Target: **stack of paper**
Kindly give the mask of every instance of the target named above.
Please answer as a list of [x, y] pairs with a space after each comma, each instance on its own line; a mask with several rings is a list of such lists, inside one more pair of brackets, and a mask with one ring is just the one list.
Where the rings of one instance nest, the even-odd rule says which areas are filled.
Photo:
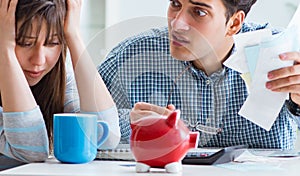
[[269, 81], [267, 77], [268, 72], [281, 68], [293, 65], [293, 61], [283, 61], [279, 59], [279, 54], [287, 52], [299, 51], [300, 47], [299, 36], [300, 30], [300, 5], [288, 26], [284, 31], [273, 36], [272, 33], [269, 29], [265, 29], [252, 32], [242, 33], [235, 36], [234, 38], [237, 51], [223, 64], [230, 68], [231, 68], [241, 73], [241, 76], [244, 80], [247, 86], [249, 93], [249, 95], [239, 112], [240, 115], [244, 117], [265, 129], [270, 130], [282, 107], [286, 98], [288, 97], [288, 93], [283, 93], [273, 92], [266, 88], [266, 82]]

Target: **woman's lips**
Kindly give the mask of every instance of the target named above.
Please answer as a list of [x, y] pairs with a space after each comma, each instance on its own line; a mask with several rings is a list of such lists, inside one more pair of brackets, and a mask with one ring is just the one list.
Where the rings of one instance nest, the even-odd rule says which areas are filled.
[[28, 76], [32, 78], [37, 78], [41, 76], [43, 72], [44, 71], [25, 71]]

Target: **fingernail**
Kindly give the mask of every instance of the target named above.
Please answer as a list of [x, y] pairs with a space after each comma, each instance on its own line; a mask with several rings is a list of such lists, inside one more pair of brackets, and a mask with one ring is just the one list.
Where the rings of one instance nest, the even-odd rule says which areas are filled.
[[271, 89], [272, 87], [273, 86], [269, 83], [266, 83], [266, 88]]
[[268, 75], [267, 75], [269, 79], [275, 78], [273, 77], [275, 76], [271, 73], [268, 73]]
[[284, 53], [279, 55], [280, 59], [285, 60], [287, 59], [287, 55]]

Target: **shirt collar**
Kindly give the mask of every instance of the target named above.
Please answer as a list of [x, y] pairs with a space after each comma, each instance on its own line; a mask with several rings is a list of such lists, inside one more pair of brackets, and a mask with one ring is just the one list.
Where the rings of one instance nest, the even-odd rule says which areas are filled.
[[205, 72], [199, 69], [195, 68], [191, 61], [184, 61], [183, 63], [185, 66], [186, 67], [190, 66], [189, 72], [197, 79], [204, 79], [219, 80], [219, 79], [224, 77], [228, 69], [227, 67], [223, 67], [217, 71], [208, 76], [205, 73]]

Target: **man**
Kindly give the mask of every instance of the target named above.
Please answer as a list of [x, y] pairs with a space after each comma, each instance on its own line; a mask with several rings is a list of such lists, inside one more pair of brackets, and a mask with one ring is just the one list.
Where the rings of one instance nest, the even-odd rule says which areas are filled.
[[[267, 88], [276, 92], [290, 92], [290, 99], [285, 102], [271, 130], [267, 131], [237, 114], [248, 95], [247, 88], [239, 73], [223, 65], [224, 61], [235, 51], [233, 35], [239, 33], [267, 28], [267, 24], [263, 25], [247, 24], [244, 20], [249, 10], [256, 0], [170, 0], [168, 11], [168, 28], [154, 29], [128, 39], [112, 50], [105, 61], [99, 66], [99, 71], [110, 91], [119, 109], [119, 113], [122, 137], [122, 142], [128, 142], [130, 135], [130, 122], [149, 115], [167, 115], [175, 109], [181, 109], [181, 118], [191, 130], [200, 132], [199, 147], [220, 147], [243, 144], [257, 148], [275, 148], [290, 149], [294, 148], [297, 127], [296, 122], [299, 118], [300, 92], [300, 54], [296, 52], [290, 52], [279, 55], [278, 59], [285, 60], [294, 60], [294, 66], [268, 72], [269, 81], [265, 84]], [[273, 29], [273, 34], [278, 33]]]

